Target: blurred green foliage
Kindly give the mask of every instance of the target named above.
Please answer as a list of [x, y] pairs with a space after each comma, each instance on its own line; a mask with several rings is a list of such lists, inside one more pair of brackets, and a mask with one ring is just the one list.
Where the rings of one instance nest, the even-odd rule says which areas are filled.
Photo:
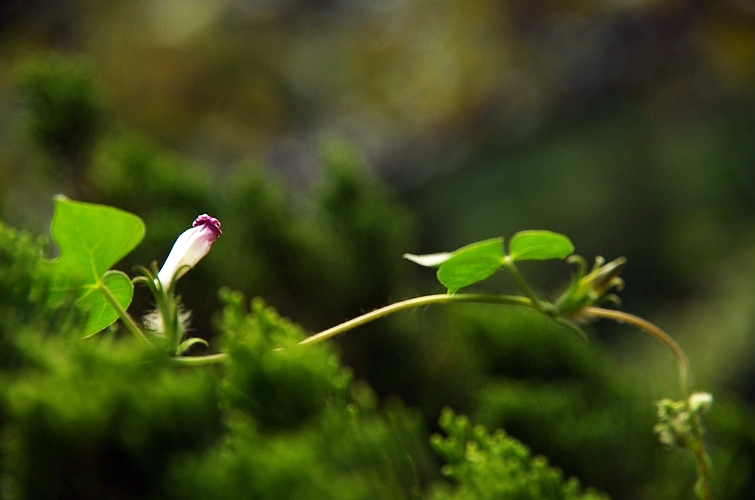
[[27, 127], [32, 137], [71, 180], [75, 186], [80, 185], [82, 172], [88, 163], [95, 140], [103, 125], [104, 107], [102, 92], [93, 76], [93, 71], [85, 57], [77, 59], [52, 54], [27, 60], [17, 69], [16, 80], [19, 91], [28, 109]]
[[299, 329], [257, 300], [252, 301], [252, 313], [244, 313], [243, 296], [237, 292], [225, 292], [226, 305], [222, 323], [222, 339], [231, 357], [219, 386], [227, 429], [225, 437], [204, 455], [185, 459], [174, 469], [171, 487], [176, 498], [206, 498], [210, 496], [234, 498], [415, 498], [419, 493], [418, 470], [427, 475], [429, 465], [422, 424], [417, 414], [397, 405], [378, 412], [374, 393], [362, 384], [352, 384], [349, 370], [343, 368], [329, 346], [316, 346], [312, 350], [295, 344], [304, 336]]
[[73, 297], [58, 298], [53, 305], [49, 299], [49, 289], [52, 278], [51, 268], [44, 262], [43, 256], [47, 246], [46, 238], [31, 236], [28, 232], [16, 230], [0, 222], [0, 319], [0, 346], [0, 358], [5, 369], [11, 370], [24, 365], [30, 357], [15, 343], [19, 333], [27, 330], [54, 333], [64, 336], [73, 335], [79, 331], [81, 315], [73, 305]]
[[[701, 285], [724, 259], [751, 244], [753, 215], [752, 60], [751, 29], [727, 7], [703, 1], [699, 10], [672, 2], [651, 2], [637, 8], [517, 2], [498, 8], [482, 1], [425, 15], [409, 3], [362, 17], [363, 37], [334, 20], [308, 28], [296, 25], [317, 7], [273, 15], [280, 24], [245, 35], [210, 31], [178, 49], [95, 43], [108, 24], [89, 42], [96, 64], [53, 55], [20, 66], [17, 81], [34, 145], [7, 139], [0, 165], [2, 213], [17, 216], [24, 202], [45, 217], [39, 198], [56, 188], [136, 213], [147, 222], [147, 238], [120, 268], [162, 260], [174, 239], [198, 213], [208, 212], [222, 220], [224, 234], [207, 258], [180, 282], [184, 303], [193, 310], [196, 333], [231, 352], [228, 368], [175, 369], [112, 332], [90, 341], [72, 341], [82, 323], [69, 303], [53, 307], [45, 301], [44, 242], [0, 226], [0, 410], [3, 495], [25, 497], [415, 498], [425, 492], [460, 498], [492, 479], [501, 454], [523, 449], [500, 434], [480, 435], [489, 467], [456, 460], [466, 438], [455, 441], [456, 459], [440, 453], [457, 472], [452, 485], [438, 486], [438, 467], [429, 456], [424, 425], [433, 427], [441, 407], [450, 405], [491, 429], [500, 427], [561, 470], [617, 498], [688, 498], [694, 481], [693, 464], [684, 456], [661, 449], [652, 436], [653, 400], [669, 375], [641, 356], [633, 359], [642, 369], [627, 373], [594, 336], [588, 347], [545, 318], [507, 308], [458, 307], [393, 318], [351, 334], [340, 342], [344, 362], [378, 391], [350, 380], [330, 346], [295, 348], [304, 331], [256, 301], [246, 314], [240, 294], [225, 293], [226, 309], [219, 316], [216, 292], [223, 285], [260, 297], [309, 329], [319, 329], [420, 289], [402, 252], [447, 250], [476, 239], [532, 227], [549, 227], [570, 235], [581, 253], [629, 254], [628, 283], [641, 307]], [[329, 108], [329, 125], [354, 105], [379, 137], [376, 144], [360, 137], [365, 151], [392, 150], [379, 166], [404, 185], [402, 206], [350, 144], [317, 141], [317, 181], [298, 191], [271, 169], [247, 161], [229, 166], [220, 143], [239, 156], [278, 133], [297, 133], [296, 122], [315, 128], [314, 109]], [[751, 405], [721, 387], [703, 387], [716, 395], [708, 428], [716, 498], [745, 498], [754, 489], [755, 419]], [[536, 471], [535, 475], [558, 488], [562, 478], [542, 462], [525, 459], [512, 472]], [[695, 42], [700, 63], [689, 77], [668, 63]], [[45, 152], [44, 168], [66, 179], [59, 185], [36, 173], [35, 151]], [[607, 64], [616, 48], [634, 70], [618, 76]], [[271, 49], [291, 25], [298, 26], [284, 58]], [[419, 183], [410, 178], [429, 164], [450, 172]], [[104, 76], [114, 109], [106, 109], [93, 70]], [[645, 32], [663, 48], [655, 52], [632, 41]], [[337, 80], [363, 83], [359, 90], [336, 93]], [[75, 18], [83, 2], [62, 8], [62, 22]], [[483, 25], [492, 36], [465, 37], [466, 29]], [[547, 131], [536, 127], [549, 112], [560, 118]], [[143, 296], [131, 310], [136, 316], [151, 305]], [[418, 412], [382, 398], [397, 394]], [[163, 143], [192, 153], [199, 161], [165, 149]], [[544, 285], [556, 282], [549, 269], [537, 277]], [[677, 44], [665, 44], [676, 29], [685, 32]], [[236, 57], [256, 48], [251, 62]], [[329, 65], [311, 55], [329, 53]]]
[[[329, 144], [323, 150], [323, 177], [306, 200], [286, 191], [271, 172], [246, 164], [224, 178], [217, 178], [189, 163], [166, 153], [145, 139], [132, 134], [107, 138], [100, 146], [88, 174], [90, 186], [98, 192], [97, 200], [123, 208], [139, 215], [149, 227], [144, 242], [127, 260], [124, 267], [163, 258], [175, 237], [187, 227], [196, 214], [209, 213], [221, 220], [224, 228], [223, 242], [205, 259], [208, 263], [189, 275], [184, 299], [198, 314], [198, 329], [208, 336], [207, 318], [218, 305], [206, 292], [224, 286], [239, 288], [252, 295], [263, 295], [283, 311], [296, 312], [297, 319], [320, 327], [358, 312], [360, 308], [379, 306], [385, 297], [398, 293], [407, 283], [399, 272], [400, 261], [396, 257], [411, 239], [412, 218], [404, 208], [388, 203], [386, 188], [369, 176], [356, 153], [341, 142]], [[330, 293], [316, 293], [319, 288]]]
[[548, 498], [553, 499], [604, 499], [608, 497], [591, 491], [581, 494], [579, 482], [574, 477], [565, 482], [560, 470], [549, 467], [547, 459], [541, 456], [533, 458], [526, 447], [500, 430], [490, 435], [483, 426], [472, 426], [465, 416], [456, 416], [451, 409], [445, 409], [440, 418], [440, 426], [448, 435], [445, 439], [437, 434], [432, 436], [433, 447], [447, 462], [443, 469], [444, 475], [457, 480], [460, 486], [454, 491], [447, 487], [436, 489], [431, 498], [444, 499], [497, 499], [501, 498], [522, 499]]
[[180, 372], [166, 369], [163, 362], [154, 359], [154, 352], [107, 340], [96, 342], [64, 342], [57, 339], [35, 345], [41, 366], [28, 368], [6, 383], [2, 404], [4, 427], [3, 456], [4, 481], [10, 498], [65, 498], [144, 497], [159, 491], [169, 464], [174, 455], [204, 449], [220, 435], [221, 425], [214, 384], [211, 375], [202, 371]]
[[[419, 415], [392, 401], [381, 410], [375, 394], [363, 383], [352, 383], [350, 371], [341, 366], [330, 345], [298, 346], [304, 332], [257, 299], [251, 302], [251, 311], [246, 313], [244, 295], [224, 289], [221, 294], [226, 305], [219, 325], [220, 341], [231, 358], [223, 367], [179, 368], [129, 337], [116, 340], [114, 331], [82, 341], [60, 332], [47, 336], [40, 330], [6, 331], [5, 342], [24, 355], [0, 366], [0, 412], [3, 492], [5, 498], [147, 498], [249, 498], [417, 498], [425, 485], [437, 482]], [[30, 273], [40, 261], [39, 243], [3, 227], [2, 270], [27, 266], [25, 280], [34, 280]], [[525, 454], [522, 461], [506, 465], [515, 486], [521, 473], [543, 489], [525, 488], [530, 498], [552, 498], [549, 487], [561, 491], [561, 476], [537, 458], [531, 465]], [[478, 463], [471, 475], [458, 474], [459, 498], [476, 489], [496, 470], [500, 455], [492, 445], [490, 470]], [[29, 296], [30, 290], [17, 289], [1, 298], [4, 311], [28, 306], [13, 301], [12, 296]], [[442, 447], [445, 459], [459, 467], [449, 450], [459, 442]], [[458, 441], [467, 431], [447, 428]], [[576, 493], [576, 483], [569, 482], [562, 491]], [[498, 478], [496, 483], [505, 493], [507, 480]], [[511, 440], [506, 446], [522, 447]]]
[[367, 386], [352, 383], [349, 371], [343, 368], [329, 346], [297, 347], [302, 331], [256, 300], [251, 313], [245, 313], [243, 295], [225, 291], [226, 308], [221, 323], [221, 339], [231, 357], [224, 368], [176, 368], [154, 351], [129, 339], [115, 340], [111, 334], [80, 341], [61, 335], [49, 337], [32, 330], [6, 335], [5, 341], [24, 354], [24, 361], [2, 362], [0, 410], [3, 497], [8, 498], [246, 498], [415, 498], [420, 492], [418, 469], [427, 477], [430, 465], [419, 416], [396, 404], [379, 412], [375, 396]]
[[[452, 438], [439, 453], [453, 468], [456, 487], [438, 485], [419, 415], [394, 402], [379, 410], [377, 396], [363, 383], [352, 383], [350, 372], [341, 366], [330, 345], [297, 346], [304, 332], [256, 299], [245, 313], [243, 294], [226, 290], [221, 294], [226, 306], [218, 325], [218, 342], [232, 357], [227, 366], [215, 368], [175, 368], [128, 338], [116, 341], [112, 332], [85, 341], [77, 340], [76, 315], [65, 315], [67, 325], [50, 323], [44, 318], [60, 316], [60, 310], [38, 300], [43, 242], [3, 226], [1, 233], [0, 272], [3, 343], [2, 390], [3, 482], [10, 497], [60, 497], [97, 498], [110, 495], [198, 498], [214, 494], [237, 499], [253, 493], [264, 498], [391, 498], [414, 497], [428, 486], [440, 498], [464, 498], [488, 484], [505, 499], [509, 488], [522, 488], [533, 498], [553, 498], [550, 493], [539, 496], [527, 484], [577, 495], [576, 483], [561, 483], [561, 476], [538, 459], [531, 463], [520, 445], [499, 434], [468, 433], [447, 414], [441, 423]], [[505, 429], [570, 473], [623, 499], [648, 494], [654, 497], [687, 498], [694, 476], [687, 456], [662, 451], [649, 430], [653, 425], [651, 395], [620, 374], [598, 346], [588, 346], [545, 317], [513, 308], [480, 307], [441, 314], [440, 336], [450, 336], [453, 385], [432, 376], [433, 371], [450, 367], [439, 351], [438, 336], [417, 338], [429, 364], [417, 370], [418, 377], [441, 385], [441, 398], [454, 401], [456, 392], [467, 393], [474, 421]], [[710, 413], [709, 429], [718, 498], [739, 498], [753, 487], [750, 467], [753, 459], [752, 411], [724, 395]], [[467, 438], [478, 442], [470, 462], [459, 462]], [[506, 457], [515, 452], [519, 459], [512, 465]], [[497, 473], [505, 463], [506, 476]]]

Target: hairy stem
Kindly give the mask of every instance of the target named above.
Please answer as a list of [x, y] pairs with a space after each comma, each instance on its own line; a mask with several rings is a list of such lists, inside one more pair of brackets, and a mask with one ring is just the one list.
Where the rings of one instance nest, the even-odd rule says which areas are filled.
[[439, 294], [414, 298], [388, 305], [345, 322], [306, 338], [299, 344], [310, 344], [320, 342], [385, 316], [404, 310], [431, 304], [439, 304], [455, 302], [464, 302], [498, 304], [532, 307], [541, 310], [540, 304], [530, 298], [515, 296], [476, 294]]
[[650, 334], [659, 340], [672, 351], [677, 360], [679, 371], [680, 386], [683, 398], [686, 400], [690, 394], [690, 374], [689, 363], [685, 354], [679, 346], [668, 334], [652, 323], [639, 317], [625, 312], [597, 307], [587, 307], [582, 310], [585, 315], [595, 317], [600, 317], [613, 320], [622, 323], [628, 323]]

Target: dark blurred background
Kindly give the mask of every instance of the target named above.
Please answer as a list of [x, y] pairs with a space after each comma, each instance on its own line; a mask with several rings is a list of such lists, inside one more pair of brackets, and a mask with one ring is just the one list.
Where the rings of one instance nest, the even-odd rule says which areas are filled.
[[[442, 290], [431, 274], [399, 259], [402, 253], [448, 251], [477, 240], [540, 227], [568, 234], [582, 256], [628, 257], [623, 308], [652, 319], [672, 334], [690, 355], [696, 386], [741, 401], [751, 423], [755, 382], [755, 2], [751, 0], [511, 0], [244, 0], [42, 1], [0, 1], [0, 219], [40, 234], [48, 233], [53, 193], [117, 206], [141, 215], [147, 223], [147, 240], [123, 266], [163, 259], [174, 239], [202, 211], [221, 217], [225, 234], [208, 258], [182, 281], [186, 304], [195, 311], [196, 333], [211, 339], [217, 287], [225, 284], [259, 296], [313, 332], [399, 298]], [[470, 388], [477, 379], [451, 376], [454, 370], [476, 374], [478, 360], [464, 358], [452, 331], [470, 329], [469, 309], [450, 319], [442, 313], [415, 314], [353, 333], [339, 340], [345, 361], [384, 395], [396, 393], [423, 409], [430, 422], [443, 404], [484, 414]], [[675, 387], [673, 362], [660, 346], [627, 330], [600, 324], [592, 334], [597, 344], [608, 349], [610, 361], [659, 397]], [[570, 272], [565, 265], [531, 265], [521, 270], [546, 292], [564, 285]], [[511, 290], [510, 281], [494, 278], [488, 290]], [[149, 303], [142, 295], [133, 307]]]

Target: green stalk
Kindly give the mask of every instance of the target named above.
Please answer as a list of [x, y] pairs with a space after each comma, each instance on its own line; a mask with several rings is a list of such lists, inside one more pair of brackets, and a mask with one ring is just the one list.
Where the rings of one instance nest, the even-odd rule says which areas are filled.
[[152, 347], [152, 344], [144, 334], [133, 319], [123, 307], [118, 302], [107, 287], [101, 284], [97, 287], [105, 298], [113, 307], [116, 310], [127, 329], [133, 333], [136, 337]]
[[711, 475], [711, 460], [705, 449], [705, 443], [702, 436], [690, 445], [695, 455], [697, 463], [697, 470], [698, 480], [695, 486], [695, 492], [701, 500], [712, 500], [712, 495], [710, 483]]
[[181, 366], [203, 366], [225, 362], [228, 358], [228, 353], [219, 353], [210, 355], [203, 356], [181, 357], [182, 356], [169, 357], [171, 363]]
[[690, 372], [689, 363], [686, 356], [674, 339], [654, 324], [637, 316], [621, 311], [605, 309], [598, 307], [585, 307], [581, 313], [586, 316], [591, 317], [600, 317], [613, 320], [620, 323], [628, 323], [648, 333], [658, 339], [671, 350], [677, 360], [681, 392], [684, 399], [688, 399], [690, 394]]
[[531, 307], [540, 310], [540, 304], [529, 298], [517, 296], [491, 295], [483, 294], [439, 294], [414, 298], [388, 305], [345, 322], [311, 336], [300, 342], [301, 345], [320, 342], [385, 316], [404, 310], [427, 305], [457, 302], [464, 302], [498, 304]]
[[532, 306], [539, 312], [544, 312], [537, 298], [532, 290], [523, 278], [516, 267], [513, 260], [507, 255], [504, 259], [503, 263], [512, 275], [519, 287], [532, 302]]
[[[318, 343], [355, 328], [388, 315], [404, 310], [434, 304], [457, 302], [499, 304], [529, 307], [533, 307], [531, 300], [525, 297], [478, 294], [439, 294], [414, 298], [389, 305], [370, 312], [309, 337], [298, 343], [301, 345]], [[183, 366], [200, 366], [224, 362], [228, 357], [227, 353], [220, 353], [206, 356], [186, 357], [172, 357], [170, 362]]]

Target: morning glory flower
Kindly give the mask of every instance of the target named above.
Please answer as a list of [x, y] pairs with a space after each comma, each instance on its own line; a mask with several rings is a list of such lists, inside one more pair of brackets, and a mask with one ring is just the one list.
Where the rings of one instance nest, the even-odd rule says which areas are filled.
[[167, 291], [175, 281], [185, 274], [189, 269], [194, 267], [209, 251], [217, 237], [222, 234], [220, 221], [206, 214], [202, 214], [195, 219], [191, 228], [182, 233], [177, 239], [159, 273], [157, 278], [163, 289]]

